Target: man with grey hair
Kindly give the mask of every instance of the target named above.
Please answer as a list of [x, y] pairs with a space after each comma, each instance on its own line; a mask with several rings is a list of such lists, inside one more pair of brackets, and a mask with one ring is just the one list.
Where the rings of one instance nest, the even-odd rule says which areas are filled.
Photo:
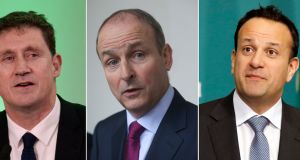
[[161, 160], [176, 159], [197, 159], [197, 109], [195, 105], [185, 100], [176, 89], [169, 84], [168, 72], [171, 68], [172, 64], [172, 50], [169, 44], [165, 43], [164, 35], [160, 24], [149, 14], [139, 9], [129, 9], [118, 11], [114, 13], [104, 21], [99, 30], [97, 41], [97, 49], [98, 55], [104, 69], [105, 75], [112, 93], [122, 105], [126, 109], [98, 123], [95, 129], [91, 157], [92, 160], [107, 159], [124, 159], [128, 160], [149, 159]]

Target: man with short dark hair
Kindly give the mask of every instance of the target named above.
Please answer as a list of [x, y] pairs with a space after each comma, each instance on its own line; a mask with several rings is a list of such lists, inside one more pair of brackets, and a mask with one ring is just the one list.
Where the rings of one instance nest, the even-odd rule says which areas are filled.
[[93, 134], [93, 146], [91, 156], [92, 160], [124, 159], [128, 160], [149, 159], [161, 160], [190, 159], [197, 159], [197, 109], [195, 105], [188, 102], [182, 97], [178, 91], [169, 84], [168, 72], [171, 68], [172, 64], [172, 50], [169, 44], [165, 43], [164, 35], [160, 25], [152, 16], [144, 11], [137, 9], [127, 9], [118, 11], [114, 13], [103, 22], [98, 32], [97, 45], [97, 51], [103, 67], [107, 81], [113, 94], [125, 109], [98, 123]]
[[284, 85], [292, 79], [299, 66], [299, 61], [297, 57], [299, 38], [297, 29], [291, 20], [284, 15], [274, 6], [267, 6], [249, 11], [238, 23], [234, 38], [235, 46], [231, 56], [232, 64], [232, 73], [234, 77], [236, 88], [229, 96], [200, 105], [199, 116], [199, 152], [200, 159], [211, 160], [231, 160], [235, 159], [250, 160], [297, 160], [300, 156], [300, 143], [299, 139], [300, 131], [300, 111], [284, 102], [281, 97], [283, 92]]
[[60, 75], [61, 69], [62, 59], [60, 55], [56, 54], [54, 30], [51, 24], [47, 21], [43, 15], [30, 11], [28, 12], [13, 12], [1, 18], [0, 19], [0, 94], [4, 103], [5, 111], [0, 112], [0, 159], [43, 160], [64, 160], [69, 159], [76, 160], [81, 160], [86, 159], [85, 150], [86, 150], [85, 131], [85, 107], [81, 105], [72, 103], [66, 101], [56, 94], [56, 78]]

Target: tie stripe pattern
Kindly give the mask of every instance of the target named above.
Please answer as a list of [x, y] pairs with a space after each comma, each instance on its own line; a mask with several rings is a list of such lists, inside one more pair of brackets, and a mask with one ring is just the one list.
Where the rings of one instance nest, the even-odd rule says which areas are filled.
[[21, 160], [36, 160], [36, 155], [35, 157], [34, 149], [33, 147], [35, 143], [37, 140], [37, 138], [32, 134], [28, 132], [26, 133], [22, 136], [22, 141], [23, 139], [24, 146], [21, 157]]
[[269, 121], [266, 117], [262, 116], [258, 117], [256, 116], [251, 118], [247, 121], [248, 123], [252, 128], [255, 133], [255, 135], [252, 141], [250, 149], [250, 160], [269, 160], [269, 145], [267, 139], [264, 134], [263, 131], [267, 124], [269, 124]]

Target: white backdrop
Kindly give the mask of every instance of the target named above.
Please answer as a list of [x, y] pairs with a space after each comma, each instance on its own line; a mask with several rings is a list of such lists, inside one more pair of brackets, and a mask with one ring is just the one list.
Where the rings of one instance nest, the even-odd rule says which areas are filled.
[[121, 9], [138, 8], [146, 11], [152, 15], [161, 25], [165, 34], [166, 42], [170, 44], [173, 50], [173, 65], [169, 74], [171, 85], [175, 87], [185, 98], [187, 100], [195, 104], [198, 104], [197, 86], [198, 82], [198, 7], [197, 0], [116, 0], [87, 0], [87, 130], [92, 133], [97, 122], [123, 109], [123, 108], [113, 96], [107, 84], [101, 63], [96, 54], [96, 39], [98, 29], [105, 18], [106, 18], [114, 12]]

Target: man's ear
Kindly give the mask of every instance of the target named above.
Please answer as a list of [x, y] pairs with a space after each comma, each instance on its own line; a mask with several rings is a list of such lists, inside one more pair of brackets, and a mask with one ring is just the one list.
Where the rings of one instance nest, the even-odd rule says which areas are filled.
[[172, 49], [169, 44], [165, 44], [165, 45], [163, 49], [162, 55], [164, 60], [164, 65], [167, 71], [169, 71], [171, 69], [173, 61], [172, 54]]
[[299, 67], [299, 59], [296, 57], [294, 57], [290, 59], [289, 62], [288, 69], [288, 73], [287, 77], [286, 82], [288, 82], [292, 79], [294, 75], [297, 71]]
[[231, 74], [234, 74], [234, 69], [236, 57], [236, 52], [233, 48], [231, 56]]
[[61, 55], [57, 54], [55, 54], [52, 58], [53, 71], [53, 75], [55, 78], [59, 76], [61, 71], [62, 60]]

